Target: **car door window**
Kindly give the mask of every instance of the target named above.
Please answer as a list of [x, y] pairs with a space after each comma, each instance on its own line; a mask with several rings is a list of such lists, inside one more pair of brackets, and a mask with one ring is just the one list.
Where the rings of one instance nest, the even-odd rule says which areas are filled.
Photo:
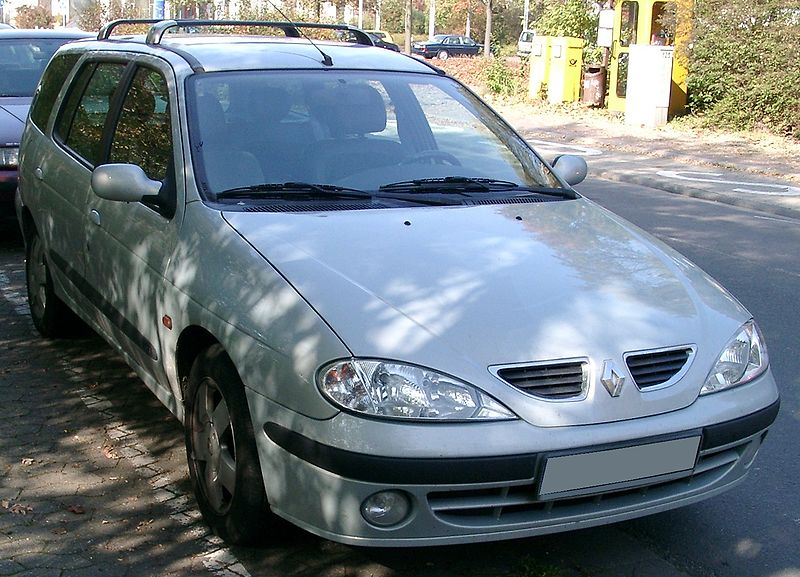
[[[81, 72], [81, 79], [73, 85], [73, 91], [67, 99], [56, 125], [55, 135], [58, 140], [93, 167], [100, 163], [102, 154], [102, 139], [104, 127], [111, 107], [111, 101], [120, 83], [126, 66], [120, 63], [88, 64]], [[77, 87], [84, 86], [83, 92]]]
[[165, 179], [172, 154], [171, 127], [167, 83], [163, 76], [157, 70], [141, 67], [136, 72], [123, 102], [121, 113], [113, 135], [109, 158], [111, 163], [127, 163], [139, 165], [150, 179], [161, 181]]
[[175, 200], [175, 191], [173, 173], [172, 125], [170, 111], [168, 86], [165, 78], [159, 71], [146, 67], [139, 67], [134, 74], [122, 103], [120, 114], [112, 136], [108, 161], [112, 163], [124, 163], [139, 165], [149, 178], [164, 183], [157, 199], [147, 199], [143, 202], [169, 219], [174, 214]]

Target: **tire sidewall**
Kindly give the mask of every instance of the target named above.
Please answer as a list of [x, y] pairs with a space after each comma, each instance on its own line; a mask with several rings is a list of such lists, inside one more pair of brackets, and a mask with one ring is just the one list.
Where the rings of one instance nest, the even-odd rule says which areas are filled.
[[[206, 521], [217, 535], [230, 544], [249, 544], [259, 541], [265, 532], [269, 514], [251, 420], [243, 385], [233, 363], [220, 345], [213, 345], [199, 355], [192, 367], [185, 395], [185, 440], [190, 476], [199, 507]], [[234, 437], [236, 460], [236, 480], [231, 503], [224, 513], [217, 512], [206, 497], [200, 468], [193, 458], [192, 435], [198, 391], [205, 379], [212, 379], [227, 405]]]
[[[63, 305], [55, 295], [50, 271], [41, 238], [37, 234], [33, 234], [26, 246], [26, 281], [28, 302], [32, 320], [35, 327], [42, 336], [49, 338], [59, 336], [58, 319], [56, 308], [59, 304]], [[45, 272], [44, 303], [41, 312], [34, 308], [34, 289], [31, 285], [32, 273], [32, 267], [38, 266], [34, 258], [37, 251], [41, 251]]]

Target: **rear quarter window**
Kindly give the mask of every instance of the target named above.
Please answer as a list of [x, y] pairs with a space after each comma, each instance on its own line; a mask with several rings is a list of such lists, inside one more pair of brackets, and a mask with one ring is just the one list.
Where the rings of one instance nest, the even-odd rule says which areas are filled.
[[45, 130], [50, 113], [53, 109], [57, 97], [66, 79], [80, 57], [80, 53], [73, 52], [55, 56], [52, 61], [46, 69], [35, 93], [30, 113], [31, 122], [43, 131]]

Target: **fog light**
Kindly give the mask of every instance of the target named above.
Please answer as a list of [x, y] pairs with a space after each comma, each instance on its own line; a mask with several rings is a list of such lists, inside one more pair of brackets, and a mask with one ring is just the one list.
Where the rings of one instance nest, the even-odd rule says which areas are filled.
[[388, 527], [399, 524], [406, 519], [410, 510], [410, 499], [404, 492], [393, 490], [376, 493], [366, 499], [361, 506], [361, 513], [365, 520], [371, 524], [380, 527]]

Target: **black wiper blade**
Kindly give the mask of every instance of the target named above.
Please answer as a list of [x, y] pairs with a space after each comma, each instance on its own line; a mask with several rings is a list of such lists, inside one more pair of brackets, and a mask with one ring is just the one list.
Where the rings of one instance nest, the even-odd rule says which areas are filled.
[[262, 196], [271, 194], [283, 197], [292, 196], [302, 196], [318, 198], [372, 198], [373, 194], [361, 190], [326, 184], [318, 184], [302, 182], [286, 182], [284, 183], [266, 183], [237, 187], [225, 190], [216, 194], [216, 199], [231, 198], [248, 198], [256, 196]]
[[552, 196], [569, 199], [573, 199], [577, 198], [576, 194], [571, 189], [565, 188], [539, 187], [520, 187], [518, 190], [518, 196], [523, 196], [529, 194], [537, 194], [541, 195]]
[[443, 192], [444, 193], [452, 192], [456, 193], [478, 191], [490, 191], [516, 189], [519, 185], [513, 182], [497, 179], [459, 176], [449, 176], [447, 177], [415, 179], [386, 184], [380, 187], [381, 191], [403, 190], [414, 191], [418, 190]]

